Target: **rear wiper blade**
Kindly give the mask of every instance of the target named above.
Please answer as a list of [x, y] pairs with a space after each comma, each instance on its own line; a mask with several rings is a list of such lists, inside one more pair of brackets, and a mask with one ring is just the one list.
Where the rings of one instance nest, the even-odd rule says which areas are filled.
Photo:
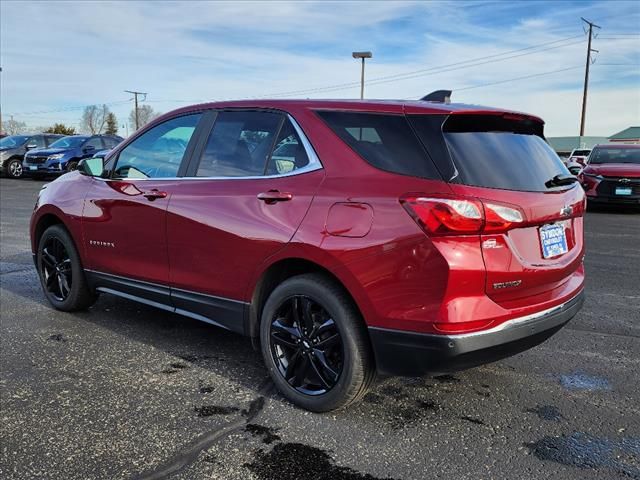
[[547, 188], [551, 188], [556, 186], [560, 186], [569, 185], [576, 182], [579, 182], [578, 178], [572, 175], [564, 175], [560, 174], [555, 176], [551, 179], [544, 183]]

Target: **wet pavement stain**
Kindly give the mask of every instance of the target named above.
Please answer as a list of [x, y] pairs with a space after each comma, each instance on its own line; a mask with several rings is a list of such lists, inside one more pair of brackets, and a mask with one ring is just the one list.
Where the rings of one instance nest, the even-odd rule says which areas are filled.
[[262, 438], [263, 443], [270, 444], [276, 441], [280, 440], [280, 436], [276, 434], [274, 429], [266, 426], [255, 424], [247, 424], [244, 430], [253, 435]]
[[442, 406], [435, 402], [431, 400], [421, 400], [417, 401], [417, 406], [423, 410], [434, 411], [438, 411], [442, 409]]
[[605, 378], [589, 375], [582, 372], [576, 372], [569, 374], [560, 376], [560, 382], [562, 386], [570, 390], [586, 390], [590, 391], [603, 390], [611, 390], [611, 386], [608, 380]]
[[460, 379], [452, 375], [448, 374], [444, 375], [442, 375], [434, 377], [433, 377], [437, 382], [442, 383], [460, 383]]
[[386, 480], [393, 480], [388, 477], [384, 479], [359, 472], [350, 468], [335, 465], [333, 460], [324, 450], [298, 443], [279, 443], [268, 454], [258, 450], [254, 462], [243, 465], [261, 480]]
[[363, 398], [363, 401], [367, 403], [374, 404], [381, 404], [383, 403], [383, 399], [384, 398], [379, 395], [372, 392], [368, 392]]
[[194, 407], [194, 411], [195, 411], [198, 417], [207, 417], [215, 415], [226, 415], [238, 412], [240, 408], [229, 406], [205, 405], [198, 407]]
[[185, 369], [189, 368], [189, 366], [181, 363], [175, 362], [170, 364], [170, 367], [176, 369]]
[[58, 334], [53, 334], [48, 337], [48, 340], [50, 340], [58, 342], [65, 343], [67, 342], [67, 338], [62, 334], [60, 333], [56, 333]]
[[553, 421], [557, 422], [564, 418], [563, 416], [557, 407], [550, 405], [539, 405], [534, 408], [530, 408], [525, 410], [525, 412], [530, 413], [536, 414], [540, 419], [547, 421]]
[[624, 438], [617, 440], [601, 438], [585, 433], [576, 432], [569, 436], [553, 437], [547, 436], [536, 442], [525, 444], [539, 460], [553, 461], [567, 466], [571, 466], [583, 469], [608, 469], [634, 479], [640, 479], [640, 438]]
[[473, 417], [467, 416], [461, 416], [460, 419], [474, 424], [481, 425], [487, 425], [481, 420]]

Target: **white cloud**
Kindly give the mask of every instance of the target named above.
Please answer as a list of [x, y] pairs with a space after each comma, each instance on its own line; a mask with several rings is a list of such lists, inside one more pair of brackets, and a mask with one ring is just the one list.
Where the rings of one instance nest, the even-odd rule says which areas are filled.
[[[76, 124], [81, 114], [76, 111], [23, 115], [28, 112], [57, 110], [62, 107], [127, 100], [125, 89], [147, 90], [152, 107], [165, 111], [181, 105], [167, 100], [196, 101], [251, 97], [359, 81], [359, 65], [349, 56], [352, 49], [373, 49], [375, 58], [367, 64], [367, 79], [372, 79], [476, 58], [581, 34], [579, 16], [605, 17], [613, 12], [607, 31], [638, 30], [633, 20], [640, 10], [631, 3], [600, 2], [583, 7], [555, 2], [553, 10], [528, 9], [512, 2], [429, 2], [409, 3], [393, 2], [341, 3], [323, 2], [156, 2], [0, 2], [0, 47], [2, 51], [2, 115], [14, 114], [17, 119], [40, 125], [61, 119]], [[609, 63], [640, 64], [640, 37], [595, 40], [600, 53], [593, 69], [586, 133], [604, 136], [640, 122], [638, 86], [640, 67], [604, 65]], [[583, 70], [578, 70], [459, 92], [454, 100], [512, 108], [537, 114], [546, 119], [548, 135], [570, 135], [577, 131]], [[582, 36], [577, 44], [503, 61], [367, 87], [367, 96], [382, 98], [415, 98], [439, 88], [472, 86], [584, 64], [586, 44]], [[349, 89], [306, 94], [311, 97], [357, 97], [358, 86]], [[112, 106], [121, 121], [127, 117], [131, 104]]]

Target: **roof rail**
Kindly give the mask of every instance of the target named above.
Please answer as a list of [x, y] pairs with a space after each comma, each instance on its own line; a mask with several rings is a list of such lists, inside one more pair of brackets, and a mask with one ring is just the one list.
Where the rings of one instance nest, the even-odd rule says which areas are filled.
[[432, 92], [420, 99], [422, 101], [432, 102], [439, 103], [443, 103], [447, 104], [451, 103], [451, 99], [452, 91], [450, 90], [439, 90]]

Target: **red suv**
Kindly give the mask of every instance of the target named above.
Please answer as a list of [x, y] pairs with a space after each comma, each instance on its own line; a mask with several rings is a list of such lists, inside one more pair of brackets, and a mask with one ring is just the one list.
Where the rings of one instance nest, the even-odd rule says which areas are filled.
[[71, 311], [90, 307], [99, 292], [113, 294], [223, 327], [258, 340], [267, 368], [280, 391], [293, 402], [312, 411], [331, 411], [361, 398], [378, 374], [414, 376], [455, 371], [500, 359], [532, 347], [556, 333], [583, 305], [583, 235], [584, 191], [543, 138], [543, 121], [529, 115], [462, 105], [396, 101], [240, 101], [192, 106], [166, 114], [114, 149], [107, 157], [83, 160], [78, 171], [67, 174], [42, 188], [31, 221], [32, 249], [44, 292], [55, 309]]
[[623, 204], [640, 206], [640, 144], [602, 144], [594, 147], [588, 159], [587, 167], [580, 174], [586, 193], [589, 203], [610, 204]]

